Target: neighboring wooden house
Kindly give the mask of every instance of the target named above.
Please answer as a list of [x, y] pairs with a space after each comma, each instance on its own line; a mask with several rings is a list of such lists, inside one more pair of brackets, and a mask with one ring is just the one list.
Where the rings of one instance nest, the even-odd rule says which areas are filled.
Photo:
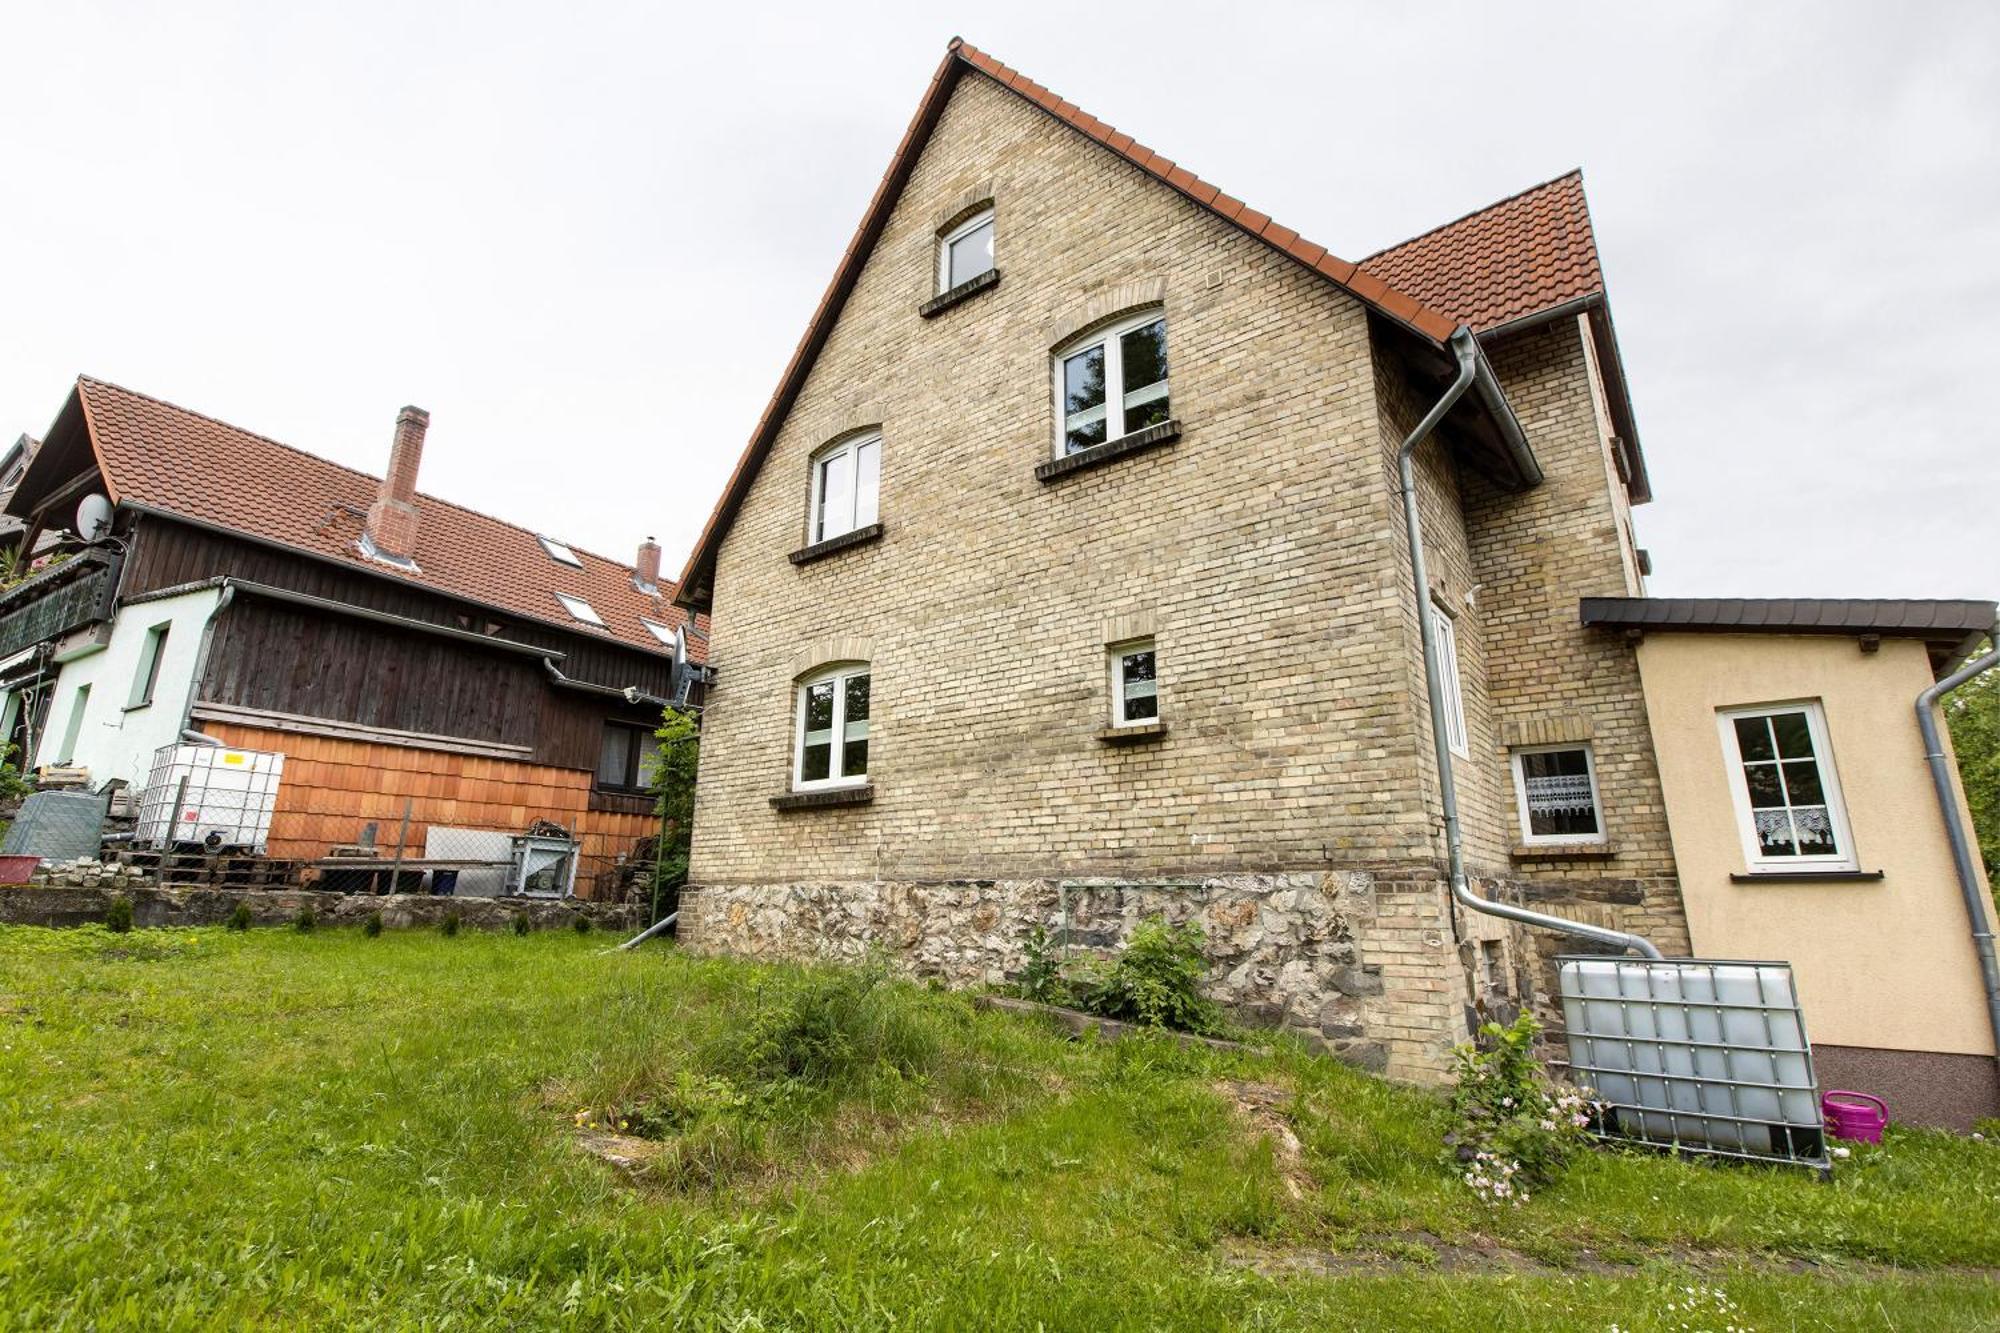
[[[1580, 175], [1565, 175], [1362, 261], [1349, 264], [972, 47], [952, 43], [681, 578], [681, 605], [717, 615], [683, 940], [695, 948], [851, 956], [883, 946], [913, 970], [967, 984], [1017, 972], [1034, 929], [1106, 947], [1149, 912], [1200, 920], [1208, 931], [1211, 991], [1248, 1020], [1282, 1025], [1348, 1059], [1414, 1079], [1439, 1079], [1478, 1020], [1550, 1001], [1553, 955], [1590, 946], [1493, 916], [1493, 899], [1646, 940], [1668, 955], [1743, 956], [1819, 930], [1822, 900], [1838, 927], [1791, 951], [1830, 1080], [1852, 1074], [1892, 1098], [1948, 1069], [1958, 1091], [1921, 1114], [1957, 1124], [1996, 1107], [1992, 1041], [1938, 808], [1927, 809], [1912, 692], [1955, 642], [1992, 617], [1991, 603], [1855, 611], [1864, 653], [1814, 674], [1841, 646], [1761, 634], [1668, 644], [1584, 623], [1584, 599], [1642, 603], [1649, 561], [1634, 539], [1631, 508], [1651, 498]], [[1834, 853], [1818, 841], [1757, 848], [1715, 794], [1771, 775], [1724, 759], [1715, 710], [1791, 729], [1826, 694], [1819, 763], [1882, 769], [1849, 796], [1878, 802]], [[1897, 997], [1926, 966], [1926, 1003], [1951, 1012], [1934, 1036], [1868, 1013], [1863, 994]], [[1872, 680], [1895, 704], [1878, 717], [1850, 705]], [[1745, 793], [1745, 829], [1776, 827], [1756, 793]], [[1786, 826], [1810, 830], [1828, 817], [1801, 797]]]
[[688, 620], [658, 580], [659, 547], [646, 542], [635, 565], [611, 560], [416, 491], [428, 415], [410, 407], [399, 414], [383, 480], [157, 399], [89, 378], [79, 380], [6, 505], [30, 546], [43, 534], [68, 529], [64, 560], [0, 594], [0, 675], [7, 736], [32, 765], [86, 768], [93, 787], [113, 778], [144, 785], [156, 751], [191, 729], [234, 747], [283, 752], [288, 757], [270, 844], [273, 856], [316, 857], [374, 823], [385, 838], [398, 831], [407, 802], [418, 847], [429, 825], [517, 831], [538, 818], [561, 824], [584, 842], [584, 856], [610, 861], [657, 827], [641, 776], [662, 702], [675, 692], [674, 647]]

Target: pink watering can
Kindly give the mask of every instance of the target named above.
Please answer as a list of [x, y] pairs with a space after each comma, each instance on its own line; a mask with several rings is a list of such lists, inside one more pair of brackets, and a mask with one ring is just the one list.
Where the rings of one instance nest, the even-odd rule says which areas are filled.
[[1886, 1102], [1871, 1094], [1842, 1090], [1830, 1090], [1822, 1097], [1822, 1112], [1828, 1128], [1836, 1137], [1870, 1143], [1881, 1143], [1888, 1118]]

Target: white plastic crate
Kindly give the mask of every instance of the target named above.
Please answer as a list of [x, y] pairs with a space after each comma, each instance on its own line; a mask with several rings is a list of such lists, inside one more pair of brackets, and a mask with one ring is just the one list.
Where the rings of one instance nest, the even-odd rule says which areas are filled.
[[284, 754], [191, 744], [162, 746], [155, 754], [152, 770], [140, 800], [135, 838], [140, 844], [161, 847], [177, 844], [212, 842], [214, 846], [265, 852], [282, 776]]

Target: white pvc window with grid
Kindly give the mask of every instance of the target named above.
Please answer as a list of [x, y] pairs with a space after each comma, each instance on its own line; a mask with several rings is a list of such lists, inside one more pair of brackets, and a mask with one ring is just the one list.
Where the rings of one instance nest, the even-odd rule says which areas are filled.
[[1854, 870], [1859, 867], [1834, 765], [1824, 712], [1817, 700], [1723, 710], [1718, 714], [1724, 753], [1730, 766], [1730, 783], [1748, 866], [1752, 873], [1794, 870]]

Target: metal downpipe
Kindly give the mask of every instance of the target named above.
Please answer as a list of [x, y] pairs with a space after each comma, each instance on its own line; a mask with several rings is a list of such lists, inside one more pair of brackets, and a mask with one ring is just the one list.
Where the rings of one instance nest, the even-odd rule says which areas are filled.
[[1398, 452], [1397, 463], [1414, 580], [1441, 804], [1445, 821], [1451, 892], [1456, 901], [1470, 910], [1632, 951], [1654, 960], [1664, 957], [1656, 947], [1640, 936], [1574, 921], [1484, 898], [1472, 892], [1464, 865], [1462, 835], [1444, 718], [1439, 667], [1435, 655], [1434, 613], [1431, 604], [1413, 464], [1414, 453], [1479, 376], [1483, 363], [1476, 341], [1468, 328], [1462, 327], [1449, 340], [1459, 366], [1454, 381], [1404, 441]]
[[1914, 706], [1939, 810], [1943, 819], [1973, 943], [1977, 955], [1996, 1044], [1996, 1058], [2000, 1058], [2000, 961], [1996, 961], [1995, 941], [1985, 894], [1981, 888], [1969, 840], [1960, 812], [1935, 713], [1935, 705], [1942, 696], [2000, 664], [2000, 624], [1988, 632], [1988, 652], [1921, 692]]

